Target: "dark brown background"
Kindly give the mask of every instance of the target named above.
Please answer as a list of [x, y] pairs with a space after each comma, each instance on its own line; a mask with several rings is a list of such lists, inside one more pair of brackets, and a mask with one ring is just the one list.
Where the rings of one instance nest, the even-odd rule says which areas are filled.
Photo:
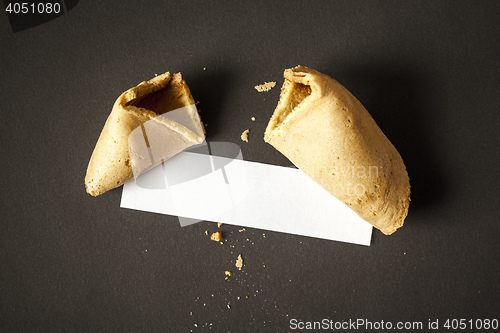
[[[1, 59], [0, 186], [0, 331], [159, 332], [288, 332], [290, 318], [312, 321], [326, 318], [336, 321], [363, 318], [373, 321], [423, 321], [452, 318], [500, 318], [498, 192], [500, 75], [499, 22], [499, 1], [252, 1], [237, 5], [229, 1], [171, 2], [83, 1], [66, 14], [44, 24], [13, 33], [6, 13], [0, 14]], [[404, 227], [388, 238], [375, 230], [370, 247], [249, 229], [240, 233], [237, 227], [222, 226], [226, 244], [212, 243], [204, 233], [218, 228], [207, 221], [181, 229], [176, 217], [120, 209], [121, 187], [95, 199], [85, 192], [83, 179], [92, 150], [114, 102], [120, 93], [157, 73], [181, 71], [198, 102], [209, 140], [240, 144], [245, 160], [287, 166], [291, 163], [261, 139], [279, 97], [283, 69], [302, 64], [331, 75], [348, 88], [363, 103], [403, 156], [411, 179], [413, 201]], [[265, 81], [278, 81], [277, 87], [267, 93], [257, 93], [253, 87]], [[243, 271], [235, 271], [234, 262], [240, 252], [246, 261]], [[242, 130], [250, 128], [249, 144], [240, 141]], [[232, 270], [234, 274], [227, 282], [223, 271]]]

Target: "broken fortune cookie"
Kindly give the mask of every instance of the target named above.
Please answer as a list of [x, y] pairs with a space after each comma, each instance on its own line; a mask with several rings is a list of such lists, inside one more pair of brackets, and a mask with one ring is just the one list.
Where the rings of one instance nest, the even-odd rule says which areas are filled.
[[193, 145], [202, 143], [205, 137], [204, 130], [193, 98], [188, 87], [180, 73], [172, 74], [167, 72], [142, 83], [126, 91], [117, 99], [101, 133], [90, 160], [85, 179], [85, 184], [87, 192], [95, 196], [117, 187], [172, 157], [183, 150]]
[[347, 205], [362, 218], [389, 236], [402, 226], [408, 213], [410, 189], [409, 178], [402, 158], [365, 108], [349, 91], [331, 77], [304, 66], [298, 66], [284, 71], [285, 79], [278, 104], [267, 126], [264, 139], [284, 155], [296, 166], [338, 199]]

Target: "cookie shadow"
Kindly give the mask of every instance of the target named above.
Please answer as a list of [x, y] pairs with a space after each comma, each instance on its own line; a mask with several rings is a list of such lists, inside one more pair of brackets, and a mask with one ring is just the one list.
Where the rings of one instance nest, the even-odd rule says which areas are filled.
[[212, 141], [223, 129], [221, 119], [221, 105], [224, 105], [233, 80], [233, 75], [227, 69], [221, 68], [212, 68], [201, 73], [192, 75], [186, 79], [200, 114], [202, 122], [207, 126], [206, 131], [206, 137], [207, 141]]
[[393, 64], [366, 67], [338, 72], [334, 77], [358, 98], [375, 120], [379, 126], [396, 148], [402, 157], [409, 175], [411, 188], [411, 197], [410, 212], [429, 208], [440, 202], [446, 195], [448, 188], [443, 167], [439, 165], [436, 157], [438, 153], [431, 139], [431, 130], [432, 114], [437, 111], [431, 105], [433, 91], [432, 82], [428, 82], [424, 77], [429, 77], [406, 68], [399, 68]]

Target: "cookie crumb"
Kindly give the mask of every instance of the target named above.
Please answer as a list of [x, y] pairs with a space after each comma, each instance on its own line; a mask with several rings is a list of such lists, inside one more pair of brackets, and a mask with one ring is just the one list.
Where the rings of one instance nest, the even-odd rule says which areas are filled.
[[248, 137], [249, 129], [246, 129], [241, 135], [241, 140], [245, 142], [248, 142]]
[[211, 238], [211, 240], [220, 242], [222, 240], [222, 236], [221, 232], [214, 232], [216, 233], [212, 233], [210, 240]]
[[251, 120], [254, 121], [257, 119], [255, 117], [251, 117]]
[[241, 256], [241, 253], [238, 257], [235, 265], [238, 269], [239, 270], [241, 270], [243, 266], [243, 260]]
[[208, 230], [206, 230], [205, 233], [205, 235], [208, 235]]
[[255, 86], [255, 89], [259, 92], [266, 92], [272, 89], [276, 84], [276, 82], [266, 82], [263, 84]]
[[231, 271], [225, 271], [225, 275], [230, 276], [232, 275]]
[[223, 224], [224, 223], [217, 223], [218, 228], [220, 228]]

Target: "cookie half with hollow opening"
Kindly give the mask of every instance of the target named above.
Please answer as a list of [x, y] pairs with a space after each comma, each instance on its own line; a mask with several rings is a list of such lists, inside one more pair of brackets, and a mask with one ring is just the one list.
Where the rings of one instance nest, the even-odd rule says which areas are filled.
[[90, 159], [85, 180], [86, 189], [89, 194], [96, 196], [116, 187], [154, 167], [192, 145], [202, 143], [205, 137], [204, 130], [194, 100], [186, 83], [180, 73], [172, 74], [167, 72], [126, 91], [117, 99], [103, 129]]
[[331, 77], [304, 66], [298, 66], [284, 71], [285, 79], [278, 104], [267, 126], [264, 139], [289, 159], [292, 163], [353, 210], [362, 218], [389, 236], [402, 226], [408, 213], [410, 197], [410, 187], [409, 178], [402, 158], [365, 108], [349, 91]]

